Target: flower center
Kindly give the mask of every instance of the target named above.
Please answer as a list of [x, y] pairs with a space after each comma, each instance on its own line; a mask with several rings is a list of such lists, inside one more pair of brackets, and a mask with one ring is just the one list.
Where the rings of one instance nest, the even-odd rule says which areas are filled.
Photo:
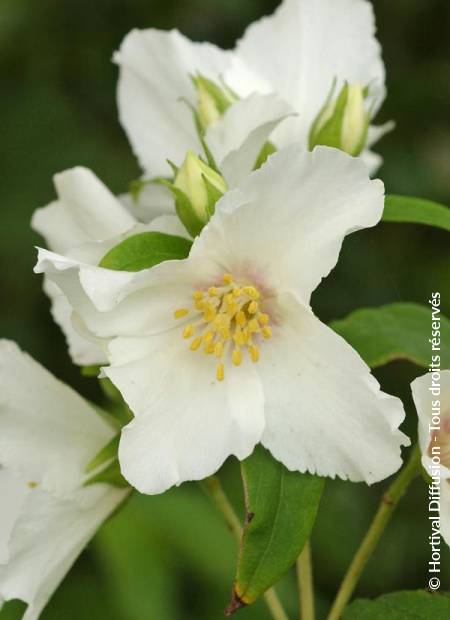
[[232, 363], [236, 366], [240, 366], [244, 353], [248, 354], [251, 360], [256, 363], [260, 357], [259, 344], [262, 339], [270, 339], [272, 335], [269, 315], [261, 311], [260, 306], [261, 294], [257, 287], [251, 284], [243, 285], [235, 282], [231, 274], [225, 273], [223, 277], [223, 284], [219, 286], [213, 286], [205, 290], [196, 290], [193, 294], [193, 308], [180, 308], [174, 311], [174, 318], [179, 319], [191, 315], [192, 319], [183, 329], [182, 334], [183, 338], [190, 340], [190, 350], [195, 351], [201, 350], [207, 355], [213, 355], [217, 358], [216, 376], [218, 381], [223, 381], [225, 374], [224, 360], [230, 354]]

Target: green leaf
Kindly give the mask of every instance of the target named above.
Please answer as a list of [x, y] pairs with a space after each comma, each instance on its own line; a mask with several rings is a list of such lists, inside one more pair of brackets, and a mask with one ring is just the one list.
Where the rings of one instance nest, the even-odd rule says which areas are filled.
[[151, 267], [164, 261], [171, 260], [182, 259], [188, 256], [192, 243], [188, 240], [180, 237], [158, 232], [143, 232], [135, 235], [126, 239], [110, 250], [100, 261], [99, 266], [107, 269], [127, 271], [139, 271]]
[[389, 222], [396, 222], [420, 224], [437, 227], [450, 232], [450, 208], [432, 201], [408, 196], [392, 195], [387, 195], [385, 199], [385, 206], [382, 220]]
[[342, 620], [448, 620], [450, 616], [450, 593], [434, 593], [418, 590], [393, 593], [382, 596], [374, 600], [356, 600], [344, 612]]
[[85, 469], [86, 473], [90, 473], [102, 465], [106, 462], [112, 459], [117, 456], [119, 444], [121, 433], [119, 432], [108, 442], [88, 464]]
[[[350, 314], [344, 319], [331, 322], [330, 327], [344, 338], [351, 346], [355, 348], [370, 367], [374, 368], [396, 360], [408, 360], [419, 366], [428, 367], [430, 359], [431, 316], [431, 308], [412, 303], [396, 303], [375, 308], [358, 310]], [[442, 367], [450, 367], [450, 321], [441, 314], [441, 349], [440, 353]]]
[[100, 473], [95, 474], [89, 478], [84, 482], [84, 486], [88, 486], [99, 483], [105, 483], [121, 488], [125, 488], [129, 486], [128, 482], [124, 478], [121, 473], [119, 463], [117, 459], [116, 459], [99, 472]]
[[324, 484], [324, 479], [316, 476], [289, 471], [259, 444], [252, 455], [243, 461], [241, 465], [245, 493], [246, 517], [232, 600], [229, 611], [234, 611], [243, 605], [251, 603], [275, 583], [292, 565], [300, 553], [309, 536], [315, 520]]

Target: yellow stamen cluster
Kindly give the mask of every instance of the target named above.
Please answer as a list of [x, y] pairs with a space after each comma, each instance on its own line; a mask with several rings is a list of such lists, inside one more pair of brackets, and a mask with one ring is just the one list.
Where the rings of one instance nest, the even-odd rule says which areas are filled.
[[225, 272], [222, 285], [212, 286], [206, 290], [197, 290], [192, 294], [193, 308], [180, 308], [174, 311], [174, 319], [180, 319], [192, 314], [192, 320], [183, 327], [182, 334], [183, 338], [191, 339], [190, 348], [193, 352], [202, 349], [205, 354], [215, 356], [217, 360], [216, 377], [219, 382], [225, 378], [225, 366], [224, 361], [227, 354], [231, 351], [231, 361], [236, 367], [242, 363], [243, 352], [247, 351], [252, 361], [257, 362], [260, 356], [258, 344], [261, 338], [270, 339], [272, 335], [269, 315], [261, 311], [260, 304], [260, 293], [256, 287], [250, 284], [242, 285], [235, 282], [231, 274]]

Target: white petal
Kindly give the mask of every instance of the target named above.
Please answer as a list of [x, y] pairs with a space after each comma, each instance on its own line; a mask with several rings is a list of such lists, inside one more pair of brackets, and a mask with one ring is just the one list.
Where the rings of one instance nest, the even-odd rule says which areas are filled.
[[266, 428], [261, 441], [290, 470], [308, 471], [322, 475], [372, 483], [389, 476], [401, 466], [400, 445], [409, 445], [409, 439], [397, 429], [405, 417], [401, 401], [382, 392], [367, 366], [354, 350], [339, 336], [322, 323], [289, 295], [280, 300], [282, 312], [279, 326], [275, 327], [272, 341], [261, 345], [261, 357], [258, 365], [266, 400]]
[[32, 484], [36, 483], [55, 494], [67, 495], [77, 486], [84, 475], [84, 467], [109, 440], [114, 432], [85, 400], [67, 386], [60, 382], [26, 354], [20, 351], [13, 342], [2, 340], [0, 344], [0, 463], [15, 473], [23, 475]]
[[172, 235], [178, 236], [190, 239], [190, 236], [183, 225], [178, 217], [174, 215], [160, 215], [162, 216], [155, 217], [148, 226], [148, 231], [154, 231]]
[[146, 30], [134, 30], [128, 34], [114, 58], [120, 67], [118, 90], [118, 102], [120, 119], [143, 169], [151, 176], [171, 173], [165, 159], [170, 159], [180, 165], [188, 149], [199, 150], [199, 143], [191, 112], [183, 98], [195, 104], [195, 92], [189, 76], [198, 73], [215, 80], [224, 73], [228, 65], [230, 53], [223, 51], [208, 43], [193, 43], [177, 31], [166, 32], [150, 29]]
[[54, 182], [60, 200], [69, 210], [80, 226], [92, 240], [102, 240], [122, 233], [135, 225], [136, 221], [101, 181], [88, 169], [81, 167], [77, 167], [55, 175]]
[[206, 259], [201, 261], [189, 260], [166, 261], [152, 268], [136, 272], [124, 272], [110, 270], [83, 264], [75, 260], [40, 249], [38, 262], [34, 270], [38, 273], [44, 273], [63, 291], [74, 310], [93, 334], [101, 338], [121, 335], [150, 334], [173, 327], [173, 310], [191, 303], [192, 292], [197, 288], [208, 286], [222, 276], [225, 270], [213, 262]]
[[215, 380], [215, 358], [190, 350], [187, 342], [181, 338], [181, 331], [177, 329], [146, 339], [120, 339], [111, 345], [113, 349], [113, 363], [117, 357], [128, 363], [105, 368], [104, 372], [118, 388], [136, 415], [136, 419], [123, 429], [119, 452], [122, 473], [139, 491], [151, 494], [163, 492], [170, 487], [188, 480], [198, 480], [214, 473], [229, 455], [236, 455], [240, 460], [249, 455], [260, 438], [264, 425], [262, 389], [254, 365], [247, 361], [238, 368], [230, 366], [226, 368], [224, 382]]
[[[36, 489], [29, 493], [11, 539], [11, 558], [8, 564], [0, 567], [0, 600], [21, 599], [29, 604], [23, 620], [37, 620], [42, 610], [78, 556], [100, 525], [113, 511], [125, 497], [127, 492], [102, 485], [82, 490], [83, 495], [90, 496], [89, 500], [76, 503], [56, 498], [43, 491]], [[81, 508], [79, 504], [88, 504], [90, 508]]]
[[208, 129], [205, 138], [223, 175], [227, 180], [229, 187], [234, 187], [248, 175], [253, 169], [257, 158], [263, 146], [276, 126], [289, 115], [293, 113], [293, 109], [275, 95], [253, 95], [234, 103], [215, 124]]
[[[2, 499], [2, 509], [0, 512], [0, 565], [8, 562], [10, 558], [9, 546], [10, 542], [10, 538], [17, 520], [27, 496], [30, 492], [30, 488], [24, 484], [10, 471], [0, 466], [0, 496]], [[0, 591], [0, 603], [1, 601], [1, 589]]]
[[75, 364], [82, 365], [87, 365], [102, 364], [106, 363], [106, 358], [101, 348], [96, 344], [82, 336], [74, 327], [72, 320], [73, 309], [63, 292], [57, 287], [55, 283], [46, 278], [44, 280], [44, 290], [51, 300], [51, 312], [54, 320], [59, 326], [63, 332], [66, 339], [70, 355]]
[[361, 153], [360, 158], [366, 166], [371, 177], [375, 175], [383, 163], [383, 158], [378, 154], [374, 152], [369, 149], [366, 149]]
[[[440, 372], [439, 386], [440, 384], [439, 394], [431, 391], [432, 383], [432, 374], [429, 372], [415, 379], [411, 384], [412, 393], [414, 402], [418, 416], [418, 431], [419, 443], [422, 454], [422, 463], [426, 471], [430, 474], [430, 469], [432, 462], [428, 454], [428, 450], [431, 439], [431, 432], [430, 425], [432, 422], [432, 402], [439, 400], [440, 419], [442, 420], [450, 414], [450, 370], [444, 370]], [[441, 478], [450, 478], [450, 469], [441, 464]]]
[[[250, 26], [236, 48], [237, 55], [260, 80], [271, 85], [271, 89], [293, 106], [300, 114], [298, 118], [289, 119], [274, 132], [274, 141], [279, 146], [287, 145], [296, 140], [305, 145], [311, 124], [322, 107], [336, 77], [338, 90], [344, 81], [370, 84], [375, 114], [385, 96], [384, 79], [384, 67], [381, 59], [380, 46], [374, 35], [375, 29], [372, 5], [364, 0], [285, 0], [272, 16], [264, 18]], [[238, 67], [233, 76], [233, 70], [225, 76], [226, 82], [240, 94], [248, 94], [248, 89], [242, 82], [242, 74]], [[253, 80], [248, 87], [254, 87]]]
[[336, 264], [345, 235], [365, 227], [373, 226], [380, 220], [384, 206], [383, 184], [378, 180], [370, 181], [367, 170], [363, 163], [335, 149], [319, 146], [311, 153], [305, 152], [298, 146], [292, 146], [271, 156], [268, 161], [260, 170], [253, 173], [236, 190], [229, 192], [217, 203], [215, 215], [199, 237], [195, 241], [190, 255], [201, 261], [208, 257], [225, 266], [234, 274], [253, 272], [256, 280], [277, 291], [294, 291], [305, 304], [309, 303], [311, 293]]
[[147, 182], [143, 179], [143, 185], [136, 199], [129, 194], [124, 194], [119, 196], [119, 200], [128, 210], [134, 218], [143, 223], [148, 224], [155, 218], [164, 215], [175, 215], [173, 195], [166, 186], [160, 184]]
[[36, 210], [33, 215], [31, 223], [33, 229], [43, 236], [48, 247], [54, 251], [64, 253], [71, 248], [81, 245], [91, 240], [89, 233], [78, 222], [70, 208], [60, 201], [55, 201], [44, 207]]

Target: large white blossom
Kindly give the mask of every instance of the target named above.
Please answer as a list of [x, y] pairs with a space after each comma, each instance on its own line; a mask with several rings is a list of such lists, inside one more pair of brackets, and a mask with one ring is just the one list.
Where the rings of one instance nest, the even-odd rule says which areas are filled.
[[[167, 189], [161, 186], [149, 184], [142, 189], [136, 202], [129, 194], [117, 198], [109, 190], [90, 170], [82, 167], [76, 167], [55, 175], [54, 182], [58, 199], [47, 206], [36, 210], [32, 219], [32, 227], [43, 236], [49, 249], [65, 255], [81, 257], [95, 266], [107, 250], [117, 244], [120, 239], [134, 233], [153, 230], [187, 237], [186, 231], [174, 213], [173, 201]], [[105, 363], [106, 359], [100, 343], [87, 337], [73, 326], [73, 310], [66, 298], [55, 284], [45, 278], [44, 289], [51, 300], [53, 318], [65, 334], [71, 357], [76, 364], [84, 365]]]
[[0, 608], [5, 600], [20, 599], [29, 604], [23, 620], [35, 620], [84, 547], [99, 527], [126, 497], [128, 492], [102, 483], [83, 488], [84, 470], [87, 464], [112, 437], [114, 432], [92, 407], [68, 387], [61, 383], [13, 343], [2, 340], [0, 344], [0, 493], [2, 500], [0, 515]]
[[169, 261], [136, 273], [109, 271], [41, 249], [36, 272], [43, 272], [63, 290], [85, 325], [97, 337], [110, 339], [108, 350], [110, 365], [103, 370], [121, 392], [136, 417], [122, 432], [119, 454], [123, 474], [140, 492], [157, 493], [186, 480], [201, 479], [217, 470], [229, 454], [244, 459], [259, 441], [290, 469], [371, 482], [387, 477], [401, 465], [400, 445], [409, 441], [397, 428], [405, 416], [400, 400], [383, 393], [360, 356], [341, 338], [315, 317], [309, 305], [311, 293], [336, 264], [344, 236], [361, 228], [374, 226], [382, 216], [384, 196], [383, 183], [371, 180], [363, 163], [337, 150], [319, 146], [311, 154], [294, 145], [272, 156], [266, 164], [218, 202], [215, 214], [193, 245], [187, 260]]
[[[232, 89], [239, 99], [227, 107], [221, 118], [211, 112], [212, 121], [206, 132], [206, 142], [215, 147], [225, 133], [235, 149], [258, 126], [274, 129], [270, 138], [279, 149], [297, 141], [307, 148], [309, 133], [316, 118], [324, 107], [334, 84], [335, 96], [346, 82], [352, 86], [368, 87], [369, 93], [365, 106], [372, 120], [379, 109], [385, 96], [385, 73], [379, 44], [376, 38], [372, 4], [366, 0], [284, 0], [274, 14], [250, 25], [233, 51], [225, 51], [209, 43], [192, 42], [176, 30], [162, 31], [156, 29], [134, 30], [127, 35], [115, 57], [120, 69], [118, 100], [120, 119], [143, 169], [148, 176], [168, 174], [167, 158], [179, 165], [188, 149], [199, 152], [201, 148], [190, 107], [201, 109], [207, 95], [197, 89], [192, 78], [198, 75]], [[373, 171], [381, 162], [381, 158], [367, 149], [389, 128], [370, 126], [363, 158]], [[298, 113], [269, 128], [268, 121], [280, 118], [280, 98]]]
[[422, 464], [426, 471], [434, 480], [439, 477], [439, 481], [437, 485], [440, 489], [440, 498], [440, 533], [448, 545], [450, 545], [450, 370], [444, 370], [439, 373], [428, 373], [414, 380], [411, 385], [413, 397], [418, 416], [418, 423], [419, 442], [422, 454]]

